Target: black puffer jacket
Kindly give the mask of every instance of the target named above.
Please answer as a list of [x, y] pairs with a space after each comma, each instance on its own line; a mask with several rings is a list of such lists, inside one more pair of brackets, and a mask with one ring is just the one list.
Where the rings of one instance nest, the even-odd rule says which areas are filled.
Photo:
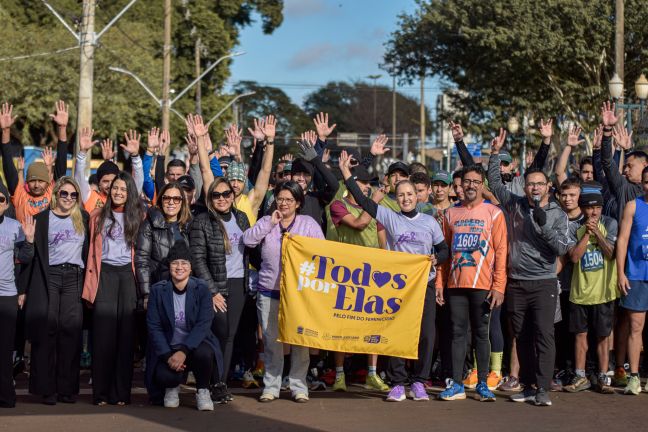
[[[223, 236], [216, 216], [209, 212], [198, 215], [193, 221], [190, 232], [190, 242], [193, 259], [193, 271], [195, 276], [206, 281], [213, 295], [220, 293], [223, 297], [228, 295], [227, 284], [226, 256]], [[245, 213], [232, 208], [232, 215], [236, 220], [238, 226], [243, 232], [250, 227], [249, 221]], [[244, 272], [244, 285], [246, 292], [249, 286], [248, 270], [249, 266], [249, 249], [245, 248], [243, 260]]]
[[[135, 268], [137, 280], [141, 293], [146, 296], [149, 294], [150, 286], [159, 281], [168, 279], [169, 273], [167, 258], [170, 249], [174, 243], [174, 237], [172, 225], [166, 221], [160, 210], [156, 207], [150, 207], [147, 212], [147, 217], [140, 226], [135, 252]], [[189, 225], [179, 226], [180, 232], [188, 246], [189, 244]]]

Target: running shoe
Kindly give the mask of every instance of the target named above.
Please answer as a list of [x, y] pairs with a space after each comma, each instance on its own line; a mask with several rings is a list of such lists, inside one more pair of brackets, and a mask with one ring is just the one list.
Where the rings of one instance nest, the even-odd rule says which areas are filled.
[[219, 382], [211, 386], [211, 397], [214, 402], [218, 404], [226, 404], [228, 401], [228, 390], [226, 384]]
[[245, 388], [259, 388], [260, 386], [259, 382], [257, 381], [250, 370], [248, 370], [243, 374], [242, 379], [242, 387]]
[[614, 376], [612, 382], [614, 386], [619, 387], [624, 387], [628, 385], [628, 377], [624, 368], [622, 367], [617, 367], [614, 372]]
[[563, 390], [567, 392], [574, 393], [586, 390], [590, 388], [591, 384], [590, 380], [585, 377], [576, 376], [571, 383], [563, 387]]
[[333, 392], [334, 391], [341, 391], [346, 392], [347, 390], [345, 378], [345, 374], [341, 373], [336, 376], [335, 381], [332, 387]]
[[611, 385], [611, 379], [609, 376], [605, 375], [599, 375], [597, 378], [596, 386], [596, 390], [601, 393], [604, 394], [613, 394], [614, 390]]
[[510, 400], [514, 402], [535, 402], [536, 398], [536, 390], [529, 386], [522, 391], [514, 394], [510, 396]]
[[406, 400], [405, 389], [403, 385], [395, 385], [389, 393], [386, 399], [387, 401], [394, 402], [400, 402]]
[[277, 397], [272, 394], [268, 393], [263, 393], [259, 398], [259, 402], [266, 403], [271, 402], [279, 398], [277, 398]]
[[265, 370], [264, 366], [264, 362], [260, 360], [258, 360], [255, 368], [252, 372], [253, 376], [256, 378], [261, 378], [264, 376]]
[[307, 376], [308, 387], [310, 391], [326, 391], [327, 387], [325, 383], [322, 381], [315, 378], [309, 377]]
[[196, 394], [196, 403], [198, 411], [214, 411], [214, 404], [211, 398], [209, 389], [199, 389]]
[[635, 376], [631, 375], [630, 376], [627, 381], [629, 381], [624, 389], [624, 394], [629, 395], [637, 395], [641, 393], [641, 385], [639, 376], [633, 375]]
[[411, 384], [410, 389], [409, 396], [415, 401], [429, 401], [429, 397], [425, 389], [424, 385], [420, 382], [415, 382]]
[[550, 383], [550, 391], [555, 392], [559, 392], [563, 391], [564, 388], [560, 380], [557, 381], [557, 380], [552, 379]]
[[464, 388], [464, 384], [460, 384], [453, 381], [454, 380], [449, 380], [448, 384], [445, 390], [438, 395], [438, 399], [448, 401], [455, 400], [459, 400], [466, 399], [466, 396]]
[[489, 388], [486, 382], [482, 381], [476, 387], [476, 391], [480, 398], [480, 401], [484, 402], [489, 401], [495, 401], [496, 399], [495, 395]]
[[300, 394], [296, 394], [293, 398], [294, 401], [298, 403], [305, 403], [309, 401], [309, 399], [308, 395], [303, 393], [298, 393]]
[[538, 388], [536, 392], [535, 401], [535, 405], [538, 406], [550, 406], [552, 405], [552, 401], [550, 400], [549, 393], [543, 388]]
[[390, 387], [386, 384], [384, 382], [378, 374], [374, 374], [370, 375], [367, 375], [365, 382], [365, 389], [375, 390], [383, 392], [390, 390]]
[[465, 388], [472, 389], [476, 388], [476, 387], [478, 383], [478, 376], [477, 371], [476, 369], [472, 369], [468, 376], [464, 379], [463, 384]]
[[180, 387], [178, 386], [173, 388], [166, 388], [165, 390], [164, 403], [164, 407], [169, 408], [177, 408], [180, 402], [179, 399], [179, 395]]
[[499, 386], [499, 390], [509, 392], [522, 392], [522, 387], [520, 383], [518, 378], [514, 376], [507, 376]]
[[488, 374], [486, 382], [489, 390], [496, 390], [497, 388], [500, 384], [502, 380], [502, 378], [501, 374], [494, 371], [492, 371]]

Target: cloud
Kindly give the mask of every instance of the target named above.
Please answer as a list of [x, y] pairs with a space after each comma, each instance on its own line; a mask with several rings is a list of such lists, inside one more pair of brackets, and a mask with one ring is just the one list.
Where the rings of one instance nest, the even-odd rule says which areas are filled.
[[307, 47], [294, 54], [288, 63], [289, 67], [293, 69], [306, 69], [324, 63], [329, 64], [356, 61], [378, 63], [382, 60], [383, 49], [381, 45], [366, 44], [355, 42], [348, 43], [335, 46], [329, 43], [321, 43]]
[[335, 49], [330, 43], [320, 43], [303, 49], [298, 52], [290, 59], [289, 64], [290, 68], [298, 69], [307, 68], [315, 65], [323, 61], [327, 61], [331, 58], [329, 57], [335, 54]]
[[284, 15], [290, 17], [302, 17], [318, 15], [328, 11], [328, 5], [322, 0], [285, 0], [284, 11]]

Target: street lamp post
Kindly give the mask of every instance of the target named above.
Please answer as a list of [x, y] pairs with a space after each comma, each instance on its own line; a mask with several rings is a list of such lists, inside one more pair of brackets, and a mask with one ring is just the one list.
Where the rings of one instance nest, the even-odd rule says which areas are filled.
[[632, 115], [633, 111], [639, 111], [640, 118], [644, 118], [645, 102], [648, 97], [648, 80], [642, 73], [635, 83], [635, 93], [640, 103], [635, 103], [631, 102], [627, 103], [616, 101], [623, 101], [623, 95], [624, 91], [623, 82], [616, 72], [609, 83], [609, 92], [611, 97], [615, 100], [617, 108], [626, 111], [626, 128], [630, 133], [632, 130]]
[[373, 80], [373, 122], [374, 132], [376, 132], [377, 122], [377, 98], [376, 85], [376, 81], [382, 77], [382, 75], [378, 74], [373, 74], [375, 75], [371, 75], [367, 76], [368, 79]]

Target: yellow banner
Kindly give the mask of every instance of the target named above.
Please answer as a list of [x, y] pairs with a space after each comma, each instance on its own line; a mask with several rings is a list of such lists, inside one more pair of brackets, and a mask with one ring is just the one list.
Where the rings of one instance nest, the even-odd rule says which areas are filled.
[[424, 299], [431, 262], [427, 256], [388, 251], [299, 236], [284, 235], [282, 253], [281, 296], [279, 318], [279, 341], [286, 343], [342, 352], [376, 354], [416, 359], [418, 355], [418, 344]]

